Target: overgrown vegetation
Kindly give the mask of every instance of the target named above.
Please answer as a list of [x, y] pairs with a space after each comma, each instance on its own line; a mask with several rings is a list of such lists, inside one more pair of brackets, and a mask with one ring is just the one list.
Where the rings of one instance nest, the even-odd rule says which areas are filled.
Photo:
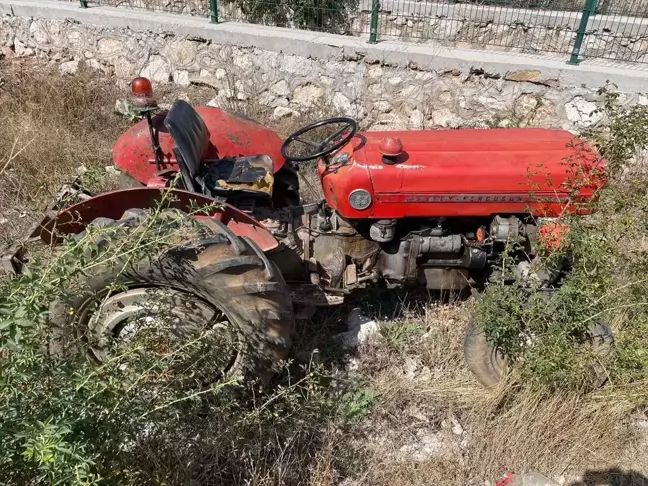
[[[596, 202], [597, 212], [586, 218], [564, 218], [571, 228], [569, 248], [574, 257], [574, 271], [551, 301], [520, 293], [516, 287], [493, 286], [476, 307], [516, 364], [516, 373], [534, 386], [505, 386], [493, 393], [478, 386], [464, 365], [462, 347], [463, 332], [472, 304], [442, 305], [426, 292], [365, 293], [360, 303], [367, 315], [380, 319], [380, 335], [356, 354], [339, 351], [319, 359], [313, 351], [331, 345], [330, 334], [344, 330], [344, 308], [302, 326], [296, 341], [300, 363], [288, 363], [273, 390], [245, 387], [229, 380], [209, 386], [196, 378], [211, 370], [195, 367], [212, 343], [201, 333], [190, 347], [164, 340], [165, 348], [146, 355], [135, 351], [162, 341], [158, 332], [121, 344], [111, 359], [98, 363], [86, 353], [85, 339], [72, 339], [66, 359], [50, 355], [42, 345], [52, 337], [47, 321], [50, 302], [79, 290], [76, 279], [99, 261], [140, 248], [119, 238], [120, 228], [96, 228], [79, 241], [69, 242], [64, 253], [45, 248], [21, 278], [2, 281], [0, 291], [1, 368], [0, 373], [0, 482], [7, 484], [305, 484], [408, 485], [413, 484], [484, 485], [510, 471], [537, 470], [554, 478], [565, 476], [565, 484], [588, 471], [611, 470], [594, 476], [599, 484], [613, 483], [621, 468], [646, 472], [645, 439], [629, 425], [646, 418], [641, 413], [645, 395], [648, 328], [645, 313], [645, 281], [646, 179], [641, 159], [648, 113], [644, 107], [625, 108], [614, 102], [615, 94], [604, 93], [610, 125], [589, 134], [609, 162], [610, 183]], [[39, 208], [80, 165], [85, 165], [98, 185], [109, 162], [112, 142], [126, 124], [110, 112], [121, 91], [87, 73], [63, 78], [30, 65], [18, 77], [0, 68], [1, 123], [11, 128], [0, 136], [0, 158], [7, 167], [0, 176], [0, 210], [10, 220], [7, 241], [26, 227], [20, 212]], [[603, 318], [615, 329], [615, 355], [602, 364], [612, 384], [594, 393], [583, 393], [592, 359], [586, 348], [573, 347], [589, 319]], [[177, 233], [144, 231], [147, 253], [160, 255], [177, 242]], [[520, 322], [512, 317], [522, 317], [525, 331], [534, 329], [533, 347], [520, 340]], [[102, 236], [112, 243], [96, 245]], [[192, 92], [191, 101], [205, 101]]]
[[[515, 364], [524, 381], [556, 387], [580, 388], [592, 380], [592, 366], [607, 373], [612, 388], [635, 387], [644, 388], [648, 379], [648, 311], [646, 299], [648, 292], [646, 243], [648, 235], [648, 202], [646, 190], [648, 183], [645, 161], [645, 150], [648, 144], [648, 108], [642, 105], [628, 107], [620, 105], [618, 93], [609, 88], [601, 89], [601, 107], [608, 121], [604, 127], [589, 130], [584, 134], [607, 165], [602, 171], [608, 182], [586, 206], [595, 213], [585, 217], [566, 214], [561, 221], [571, 228], [560, 252], [569, 256], [573, 266], [559, 289], [551, 294], [518, 286], [492, 285], [477, 305], [480, 322], [492, 340]], [[615, 339], [614, 353], [609, 357], [593, 356], [587, 341], [587, 332], [596, 322], [611, 326]], [[589, 175], [580, 173], [569, 184], [577, 191]], [[555, 258], [547, 257], [544, 264], [545, 268], [555, 264]]]
[[[210, 326], [188, 339], [174, 339], [172, 312], [169, 308], [152, 326], [144, 320], [135, 336], [115, 345], [112, 353], [98, 363], [88, 354], [88, 346], [97, 347], [96, 337], [78, 329], [78, 334], [60, 336], [48, 319], [49, 304], [84, 292], [85, 276], [106, 267], [125, 268], [129, 261], [162, 257], [168, 250], [199, 236], [190, 219], [169, 217], [161, 208], [150, 213], [147, 223], [130, 231], [124, 226], [90, 228], [82, 237], [54, 249], [41, 249], [20, 277], [2, 281], [0, 307], [0, 344], [2, 351], [2, 372], [0, 376], [0, 434], [3, 438], [3, 449], [0, 459], [0, 474], [5, 484], [251, 484], [300, 484], [311, 474], [310, 465], [322, 447], [334, 447], [334, 437], [367, 412], [371, 401], [358, 383], [314, 366], [292, 367], [287, 364], [283, 379], [270, 391], [231, 379], [218, 381], [218, 359], [224, 347]], [[163, 306], [152, 290], [149, 306]], [[65, 348], [52, 354], [46, 343]]]
[[349, 30], [352, 15], [358, 12], [359, 0], [281, 0], [269, 2], [264, 0], [234, 0], [234, 5], [240, 9], [245, 19], [250, 22], [282, 26], [344, 34]]

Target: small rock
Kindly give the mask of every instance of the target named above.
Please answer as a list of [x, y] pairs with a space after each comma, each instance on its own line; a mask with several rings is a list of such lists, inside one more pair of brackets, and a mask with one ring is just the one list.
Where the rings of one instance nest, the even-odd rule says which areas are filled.
[[446, 429], [451, 429], [452, 433], [459, 436], [463, 435], [464, 431], [463, 427], [461, 425], [454, 416], [449, 420], [442, 420], [441, 426]]
[[539, 70], [518, 70], [520, 71], [509, 72], [506, 74], [504, 79], [508, 81], [519, 82], [528, 82], [542, 85], [550, 87], [558, 87], [558, 79], [548, 77]]
[[10, 47], [6, 46], [2, 46], [0, 49], [0, 58], [3, 58], [10, 59], [16, 56], [15, 52]]
[[322, 97], [324, 93], [322, 88], [311, 84], [308, 84], [304, 86], [300, 86], [296, 88], [293, 94], [292, 101], [297, 104], [306, 106], [314, 104]]
[[568, 120], [574, 123], [574, 125], [581, 128], [590, 126], [600, 122], [603, 118], [603, 113], [598, 108], [595, 102], [586, 100], [581, 96], [577, 96], [565, 104], [565, 110]]
[[387, 113], [391, 112], [393, 108], [391, 104], [389, 102], [385, 101], [379, 101], [374, 104], [375, 108], [381, 112], [382, 113]]
[[268, 91], [265, 91], [258, 96], [257, 100], [259, 104], [266, 106], [271, 106], [275, 100], [276, 98], [273, 94]]
[[348, 97], [341, 93], [337, 91], [334, 95], [332, 99], [333, 106], [340, 112], [344, 114], [350, 114], [352, 110], [352, 106], [350, 101]]
[[234, 97], [234, 92], [232, 89], [226, 88], [219, 91], [219, 95], [226, 99], [233, 99]]
[[509, 472], [509, 480], [506, 484], [510, 486], [558, 486], [560, 484], [550, 479], [545, 476], [538, 473], [532, 473], [520, 475], [516, 474], [511, 475]]
[[111, 166], [105, 166], [105, 172], [109, 175], [118, 175], [122, 173], [114, 166], [110, 165]]
[[218, 95], [207, 102], [206, 105], [211, 107], [222, 108], [227, 105], [227, 99], [223, 96], [220, 94]]
[[412, 380], [416, 377], [418, 369], [419, 370], [421, 365], [420, 361], [411, 357], [407, 357], [403, 366], [403, 370], [406, 378]]
[[152, 56], [146, 67], [140, 72], [140, 76], [146, 77], [155, 82], [160, 82], [164, 83], [169, 82], [171, 75], [167, 61], [160, 56]]
[[23, 43], [20, 41], [16, 40], [14, 43], [14, 51], [16, 56], [21, 57], [25, 57], [32, 56], [35, 52], [33, 48], [29, 47], [28, 47]]
[[358, 370], [359, 368], [360, 362], [358, 358], [354, 357], [350, 357], [347, 361], [346, 364], [346, 368], [347, 372], [354, 372]]
[[463, 427], [462, 426], [457, 420], [457, 419], [453, 417], [452, 420], [452, 427], [451, 429], [454, 435], [462, 435], [464, 431]]
[[379, 326], [375, 321], [371, 321], [355, 329], [335, 335], [334, 338], [339, 342], [341, 347], [348, 350], [357, 348], [359, 346], [367, 343], [379, 335]]
[[299, 116], [299, 112], [297, 112], [289, 108], [281, 106], [277, 106], [273, 112], [273, 118], [278, 119], [294, 116]]
[[114, 73], [116, 78], [121, 79], [130, 78], [132, 74], [136, 73], [135, 67], [126, 57], [120, 56], [113, 60], [112, 63], [114, 69]]
[[369, 78], [382, 78], [383, 74], [383, 68], [379, 65], [372, 65], [374, 66], [369, 67], [366, 72], [366, 76]]
[[274, 93], [279, 96], [287, 96], [291, 94], [287, 81], [283, 80], [282, 80], [272, 86], [271, 91]]
[[90, 59], [86, 61], [86, 65], [90, 68], [94, 70], [103, 70], [103, 67], [100, 62], [95, 59]]
[[184, 87], [188, 87], [190, 84], [189, 72], [186, 70], [177, 70], [173, 72], [173, 80], [175, 84]]
[[354, 308], [349, 314], [347, 321], [348, 331], [338, 334], [334, 337], [344, 349], [353, 349], [374, 339], [379, 333], [379, 326], [377, 322], [363, 315], [360, 309]]
[[421, 111], [417, 109], [415, 109], [412, 113], [410, 117], [410, 124], [412, 128], [416, 129], [420, 129], [424, 128], [425, 117]]
[[320, 83], [326, 86], [330, 86], [334, 84], [335, 80], [329, 76], [322, 75], [324, 76], [320, 76]]
[[403, 460], [424, 461], [432, 457], [438, 453], [443, 444], [442, 439], [439, 434], [431, 431], [423, 430], [416, 431], [416, 440], [404, 445], [399, 450], [399, 454]]

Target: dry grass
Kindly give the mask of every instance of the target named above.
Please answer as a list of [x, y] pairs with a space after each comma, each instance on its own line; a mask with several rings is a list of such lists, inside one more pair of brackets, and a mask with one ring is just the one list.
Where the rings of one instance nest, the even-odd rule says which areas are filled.
[[2, 225], [0, 246], [19, 236], [43, 208], [62, 184], [74, 178], [80, 165], [92, 168], [110, 165], [112, 141], [128, 125], [111, 111], [120, 92], [112, 84], [85, 72], [73, 77], [61, 77], [37, 65], [15, 63], [0, 68], [1, 85], [0, 90], [0, 125], [3, 129], [0, 133], [0, 211], [7, 222]]
[[[0, 248], [21, 236], [30, 225], [41, 218], [43, 210], [63, 184], [76, 178], [81, 166], [89, 171], [86, 180], [100, 189], [108, 189], [118, 184], [118, 180], [106, 181], [104, 166], [112, 166], [112, 146], [117, 137], [132, 124], [114, 112], [115, 101], [127, 97], [127, 87], [122, 83], [116, 84], [114, 80], [83, 69], [75, 76], [61, 76], [55, 68], [48, 68], [40, 62], [8, 62], [4, 64], [0, 62], [0, 128], [0, 192]], [[214, 96], [214, 90], [206, 87], [193, 87], [181, 93], [183, 97], [196, 104], [204, 104]], [[159, 102], [169, 104], [180, 95], [178, 88], [156, 85], [156, 95]]]
[[[409, 339], [401, 339], [401, 346], [386, 346], [384, 338], [367, 349], [361, 358], [360, 373], [369, 378], [380, 398], [364, 425], [370, 439], [362, 445], [370, 458], [360, 484], [400, 486], [415, 484], [456, 485], [476, 485], [491, 484], [509, 471], [520, 473], [536, 471], [569, 484], [630, 484], [626, 478], [639, 478], [648, 473], [648, 461], [643, 453], [645, 445], [645, 431], [634, 431], [629, 425], [636, 401], [619, 389], [613, 393], [606, 390], [594, 395], [570, 394], [548, 394], [542, 391], [522, 389], [514, 383], [505, 384], [500, 390], [489, 392], [479, 386], [465, 368], [462, 353], [463, 334], [469, 305], [458, 306], [426, 305], [416, 314], [384, 325], [416, 328]], [[627, 482], [615, 482], [620, 470], [632, 470], [635, 476], [624, 476]], [[581, 477], [593, 478], [592, 471], [599, 471], [595, 483], [578, 483]]]

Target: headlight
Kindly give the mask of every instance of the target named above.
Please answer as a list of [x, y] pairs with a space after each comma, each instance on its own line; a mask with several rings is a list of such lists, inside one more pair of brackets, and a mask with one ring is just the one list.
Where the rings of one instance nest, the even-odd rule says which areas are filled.
[[371, 205], [372, 201], [371, 195], [367, 190], [361, 189], [357, 189], [352, 191], [349, 195], [348, 199], [350, 206], [354, 209], [358, 210], [362, 210], [366, 209]]

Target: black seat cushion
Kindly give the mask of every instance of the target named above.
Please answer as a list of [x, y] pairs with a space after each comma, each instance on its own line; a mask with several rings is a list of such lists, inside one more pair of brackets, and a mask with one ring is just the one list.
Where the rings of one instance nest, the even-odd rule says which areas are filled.
[[274, 181], [272, 170], [273, 165], [271, 157], [264, 155], [252, 155], [239, 157], [225, 157], [215, 162], [208, 168], [204, 178], [205, 187], [216, 195], [237, 192], [247, 195], [271, 197]]
[[196, 191], [197, 179], [200, 173], [200, 165], [208, 148], [210, 136], [208, 129], [200, 116], [190, 104], [183, 100], [176, 100], [163, 122], [175, 143], [174, 150], [183, 179], [189, 190]]

